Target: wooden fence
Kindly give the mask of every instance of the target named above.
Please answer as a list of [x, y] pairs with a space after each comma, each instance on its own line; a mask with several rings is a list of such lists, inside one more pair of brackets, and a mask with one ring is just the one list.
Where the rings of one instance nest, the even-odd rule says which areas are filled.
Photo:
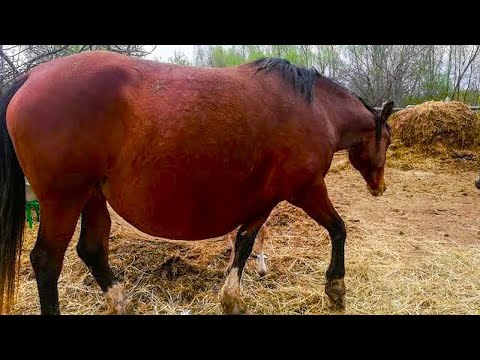
[[[393, 112], [396, 112], [407, 108], [417, 106], [415, 105], [408, 105], [404, 108], [395, 108], [394, 107]], [[480, 110], [480, 106], [469, 106], [470, 109], [474, 111], [478, 111]], [[379, 107], [376, 107], [374, 108], [379, 111], [383, 108]]]

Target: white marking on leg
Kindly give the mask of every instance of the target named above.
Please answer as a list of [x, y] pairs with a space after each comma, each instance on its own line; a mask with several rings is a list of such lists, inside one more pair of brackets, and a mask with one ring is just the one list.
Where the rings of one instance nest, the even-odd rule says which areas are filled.
[[260, 251], [257, 257], [257, 270], [260, 276], [265, 276], [266, 272], [267, 274], [267, 269], [265, 261], [265, 257], [263, 251]]
[[234, 267], [236, 268], [232, 268], [229, 274], [226, 279], [225, 283], [220, 291], [220, 299], [225, 313], [230, 314], [243, 314], [247, 312], [246, 307], [243, 301], [240, 296], [240, 281], [238, 268]]
[[230, 253], [229, 261], [224, 273], [227, 274], [229, 274], [233, 265], [234, 261], [235, 253], [233, 248]]
[[228, 236], [227, 234], [227, 250], [229, 250], [233, 251], [234, 249], [234, 244], [233, 235], [231, 232]]
[[126, 296], [124, 290], [123, 285], [117, 283], [110, 287], [105, 293], [106, 298], [108, 307], [107, 312], [109, 314], [114, 314], [121, 315], [129, 313], [129, 300]]
[[232, 268], [228, 275], [226, 280], [224, 286], [225, 291], [231, 294], [234, 294], [239, 293], [239, 289], [240, 285], [238, 273], [238, 268]]

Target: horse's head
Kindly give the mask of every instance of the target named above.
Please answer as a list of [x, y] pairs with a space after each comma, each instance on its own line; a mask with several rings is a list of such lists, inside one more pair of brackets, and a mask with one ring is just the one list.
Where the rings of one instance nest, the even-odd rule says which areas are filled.
[[387, 120], [393, 111], [393, 100], [384, 104], [380, 112], [376, 114], [376, 130], [367, 132], [362, 135], [361, 142], [349, 149], [349, 158], [352, 165], [360, 172], [367, 183], [368, 188], [373, 196], [381, 196], [386, 189], [384, 178], [384, 167], [386, 159], [386, 152], [391, 141], [391, 135], [390, 128], [387, 123]]

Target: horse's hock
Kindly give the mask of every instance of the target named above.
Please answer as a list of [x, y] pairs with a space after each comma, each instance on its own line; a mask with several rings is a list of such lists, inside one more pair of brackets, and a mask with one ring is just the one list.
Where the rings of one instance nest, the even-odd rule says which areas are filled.
[[30, 184], [27, 181], [25, 187], [26, 200], [27, 204], [29, 202], [36, 201], [38, 200], [35, 194], [31, 188]]

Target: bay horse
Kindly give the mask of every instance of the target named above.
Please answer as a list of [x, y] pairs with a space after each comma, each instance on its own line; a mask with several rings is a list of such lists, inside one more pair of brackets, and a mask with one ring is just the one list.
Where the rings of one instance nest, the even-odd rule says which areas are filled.
[[118, 214], [137, 229], [154, 236], [179, 240], [198, 240], [223, 236], [240, 226], [236, 236], [233, 263], [219, 294], [223, 311], [228, 314], [247, 314], [247, 307], [240, 295], [240, 282], [246, 260], [250, 256], [257, 232], [278, 203], [285, 200], [302, 209], [328, 231], [332, 242], [331, 262], [326, 274], [325, 291], [333, 303], [341, 307], [345, 306], [344, 263], [345, 225], [329, 199], [324, 179], [336, 150], [349, 149], [349, 161], [363, 176], [372, 195], [379, 196], [385, 191], [384, 166], [391, 133], [386, 121], [392, 112], [393, 102], [387, 102], [380, 112], [344, 87], [320, 74], [313, 68], [298, 67], [283, 59], [267, 58], [230, 68], [199, 68], [160, 63], [107, 52], [88, 52], [56, 59], [37, 66], [15, 82], [0, 103], [0, 189], [2, 193], [0, 208], [0, 312], [11, 312], [24, 229], [25, 175], [40, 203], [41, 217], [37, 239], [30, 256], [37, 283], [42, 314], [60, 314], [57, 284], [66, 250], [81, 215], [81, 229], [77, 250], [104, 293], [111, 311], [120, 314], [127, 308], [128, 300], [108, 263], [110, 220], [107, 201]]

